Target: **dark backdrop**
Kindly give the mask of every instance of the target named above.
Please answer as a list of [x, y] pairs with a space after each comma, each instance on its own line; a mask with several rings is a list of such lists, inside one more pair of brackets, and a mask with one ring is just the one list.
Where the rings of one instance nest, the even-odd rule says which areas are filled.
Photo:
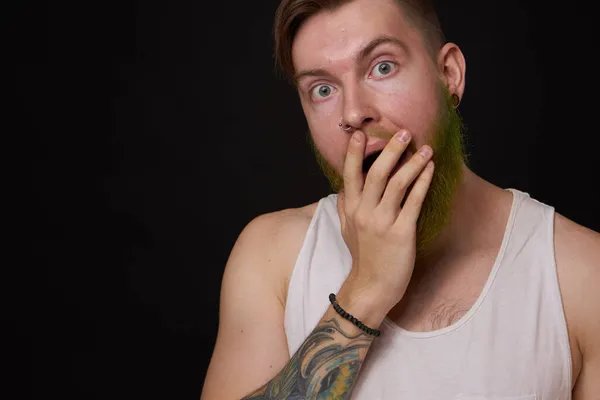
[[[216, 336], [220, 280], [230, 250], [243, 226], [260, 213], [309, 204], [330, 193], [306, 142], [306, 125], [293, 89], [275, 77], [272, 56], [272, 17], [278, 1], [170, 1], [37, 3], [23, 0], [2, 6], [2, 41], [5, 87], [4, 136], [7, 141], [8, 176], [17, 177], [17, 190], [4, 192], [21, 206], [4, 212], [19, 219], [11, 237], [28, 249], [5, 263], [4, 316], [15, 335], [5, 359], [14, 375], [28, 380], [19, 393], [36, 398], [119, 399], [198, 398]], [[448, 38], [461, 46], [468, 61], [467, 87], [461, 110], [468, 128], [468, 147], [472, 169], [498, 186], [522, 189], [579, 223], [600, 231], [600, 214], [597, 210], [597, 126], [599, 82], [594, 56], [597, 50], [597, 30], [591, 9], [582, 8], [512, 0], [448, 1], [439, 9]]]

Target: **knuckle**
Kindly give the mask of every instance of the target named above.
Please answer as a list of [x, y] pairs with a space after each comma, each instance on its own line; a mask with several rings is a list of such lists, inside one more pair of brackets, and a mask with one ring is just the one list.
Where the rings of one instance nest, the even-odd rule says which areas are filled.
[[417, 199], [416, 199], [414, 195], [418, 193], [418, 188], [412, 188], [414, 189], [410, 192], [414, 196], [410, 196], [406, 199], [404, 207], [405, 209], [412, 210], [419, 207], [421, 202]]
[[388, 234], [388, 233], [390, 229], [390, 224], [386, 221], [382, 219], [378, 219], [374, 224], [373, 231], [374, 229], [374, 234], [378, 237], [382, 237]]
[[411, 181], [410, 177], [406, 174], [399, 171], [390, 181], [390, 185], [397, 190], [399, 190], [404, 191], [408, 186], [411, 182]]
[[394, 186], [399, 188], [406, 189], [410, 184], [416, 180], [419, 174], [423, 167], [423, 163], [418, 160], [410, 160], [394, 177], [393, 182]]
[[386, 178], [388, 178], [387, 177], [384, 171], [383, 171], [379, 168], [372, 167], [368, 174], [367, 175], [367, 180], [372, 183], [376, 183], [380, 182]]
[[362, 155], [363, 151], [363, 144], [358, 142], [354, 140], [350, 140], [351, 144], [349, 148], [349, 150], [352, 154], [352, 155], [356, 157], [357, 156]]
[[412, 223], [403, 218], [400, 222], [395, 228], [392, 233], [395, 239], [402, 242], [411, 239], [414, 235], [415, 228]]
[[351, 143], [348, 149], [347, 156], [346, 154], [346, 159], [347, 161], [351, 161], [357, 157], [361, 149], [360, 149], [359, 145], [352, 140], [351, 139]]
[[354, 222], [357, 228], [364, 229], [365, 229], [369, 226], [370, 222], [370, 217], [364, 212], [357, 212], [354, 216]]
[[392, 144], [390, 148], [394, 153], [400, 153], [398, 154], [404, 153], [404, 152], [408, 146], [408, 143], [401, 143], [396, 140], [390, 140], [390, 144]]
[[410, 161], [411, 166], [417, 171], [420, 171], [424, 168], [428, 161], [428, 158], [427, 158], [423, 156], [419, 153], [419, 155], [411, 160]]

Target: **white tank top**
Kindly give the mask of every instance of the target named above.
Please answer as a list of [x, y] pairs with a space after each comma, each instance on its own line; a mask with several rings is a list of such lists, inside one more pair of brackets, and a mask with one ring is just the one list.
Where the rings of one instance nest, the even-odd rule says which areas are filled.
[[[509, 188], [513, 195], [512, 208], [499, 253], [483, 290], [471, 309], [459, 320], [446, 328], [429, 332], [409, 332], [386, 318], [381, 326], [382, 335], [374, 340], [363, 365], [351, 398], [357, 400], [395, 399], [410, 400], [474, 399], [481, 400], [559, 400], [571, 398], [571, 356], [567, 330], [558, 283], [554, 253], [554, 209], [533, 199], [526, 193]], [[337, 195], [333, 194], [319, 201], [291, 276], [285, 312], [285, 327], [290, 355], [293, 355], [319, 322], [329, 305], [328, 294], [339, 290], [351, 269], [351, 255], [341, 235], [337, 206]]]

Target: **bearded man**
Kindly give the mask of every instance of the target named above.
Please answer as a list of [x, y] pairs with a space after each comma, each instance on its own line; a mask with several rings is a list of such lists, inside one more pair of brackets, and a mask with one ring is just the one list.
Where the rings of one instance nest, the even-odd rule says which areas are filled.
[[241, 399], [561, 399], [591, 400], [600, 398], [600, 235], [563, 217], [520, 190], [500, 188], [480, 178], [467, 167], [462, 140], [462, 125], [457, 109], [465, 90], [466, 60], [458, 45], [446, 42], [430, 0], [282, 0], [275, 18], [275, 51], [279, 65], [297, 88], [317, 159], [335, 192], [306, 207], [279, 211], [256, 218], [241, 233], [228, 260], [223, 279], [218, 337], [201, 396], [202, 400]]

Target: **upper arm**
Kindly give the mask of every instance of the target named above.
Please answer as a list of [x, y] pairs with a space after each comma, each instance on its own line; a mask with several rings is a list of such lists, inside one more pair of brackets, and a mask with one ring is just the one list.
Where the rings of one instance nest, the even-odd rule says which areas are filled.
[[238, 238], [231, 252], [224, 272], [221, 289], [219, 320], [217, 339], [202, 391], [201, 400], [217, 400], [238, 399], [268, 382], [289, 362], [289, 355], [284, 327], [284, 306], [281, 298], [283, 277], [282, 272], [290, 269], [289, 263], [294, 261], [299, 248], [297, 234], [294, 234], [293, 223], [277, 214], [267, 214], [257, 218], [247, 225]]
[[593, 240], [586, 241], [590, 247], [585, 251], [586, 257], [586, 266], [582, 266], [580, 305], [580, 312], [577, 316], [578, 320], [578, 340], [582, 358], [582, 367], [573, 392], [573, 400], [588, 400], [597, 399], [600, 394], [600, 352], [600, 235], [596, 234]]
[[600, 374], [600, 234], [574, 223], [561, 216], [557, 216], [557, 239], [556, 246], [557, 264], [559, 268], [559, 276], [567, 320], [570, 332], [573, 358], [576, 369], [575, 374], [579, 373], [574, 386], [573, 395], [573, 400], [589, 400], [597, 398], [600, 391], [600, 382], [597, 378]]

